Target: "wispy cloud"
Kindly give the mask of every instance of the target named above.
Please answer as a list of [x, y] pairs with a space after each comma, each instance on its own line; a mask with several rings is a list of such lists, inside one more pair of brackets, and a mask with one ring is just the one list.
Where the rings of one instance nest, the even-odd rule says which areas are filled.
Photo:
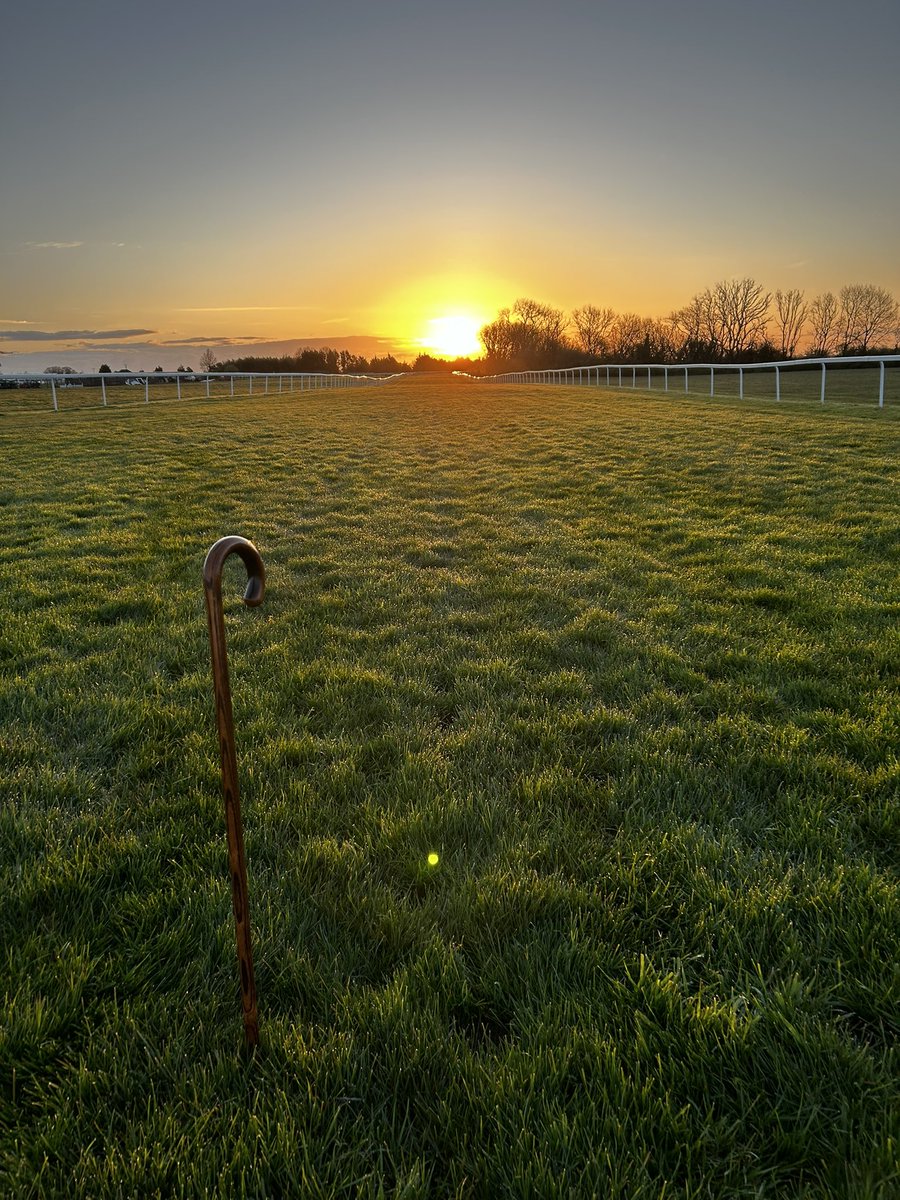
[[205, 313], [222, 312], [271, 312], [280, 311], [285, 312], [314, 311], [314, 306], [292, 306], [205, 306], [180, 308], [173, 310], [179, 312]]
[[234, 335], [225, 337], [211, 335], [160, 341], [159, 345], [167, 346], [182, 346], [213, 345], [221, 346], [228, 345], [237, 345], [247, 343], [255, 343], [270, 340], [256, 335]]
[[29, 241], [25, 244], [32, 249], [71, 249], [80, 247], [85, 244], [81, 241], [49, 241], [39, 242]]
[[69, 341], [76, 340], [89, 342], [113, 339], [117, 340], [149, 335], [156, 331], [149, 329], [125, 329], [98, 331], [78, 330], [48, 331], [19, 329], [15, 330], [0, 330], [0, 339], [15, 341]]
[[0, 324], [24, 325], [33, 324], [34, 322], [27, 320], [8, 318], [4, 318], [0, 317]]

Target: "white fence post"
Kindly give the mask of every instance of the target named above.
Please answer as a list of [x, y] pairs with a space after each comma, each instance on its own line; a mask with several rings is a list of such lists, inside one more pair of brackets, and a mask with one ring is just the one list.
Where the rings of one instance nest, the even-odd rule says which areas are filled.
[[145, 403], [149, 405], [149, 375], [147, 375], [144, 380], [145, 390]]
[[177, 398], [180, 402], [181, 399], [181, 378], [180, 373], [176, 373]]
[[884, 360], [879, 360], [880, 373], [879, 394], [879, 407], [883, 409], [884, 403], [885, 371], [885, 364]]
[[710, 366], [710, 397], [714, 397], [714, 366]]
[[55, 380], [51, 375], [51, 383], [52, 395], [53, 409], [58, 412], [58, 401]]
[[101, 385], [103, 407], [107, 407], [107, 401], [105, 379], [103, 375], [101, 375]]
[[826, 363], [822, 360], [821, 367], [821, 403], [825, 404], [826, 380]]
[[776, 364], [775, 368], [776, 384], [776, 401], [780, 401], [781, 397], [780, 390], [780, 369]]

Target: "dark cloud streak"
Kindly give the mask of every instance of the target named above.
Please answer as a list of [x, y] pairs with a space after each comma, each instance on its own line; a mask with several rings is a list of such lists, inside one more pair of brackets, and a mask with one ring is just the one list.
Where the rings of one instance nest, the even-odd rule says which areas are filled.
[[116, 339], [125, 339], [152, 334], [157, 331], [150, 329], [119, 329], [102, 331], [80, 330], [47, 331], [33, 330], [0, 330], [0, 339], [11, 341], [65, 341], [69, 340], [92, 341]]

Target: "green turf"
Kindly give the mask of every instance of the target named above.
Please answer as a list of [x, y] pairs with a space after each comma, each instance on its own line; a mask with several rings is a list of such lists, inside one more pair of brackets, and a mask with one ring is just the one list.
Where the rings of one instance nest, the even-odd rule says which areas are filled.
[[[898, 1185], [898, 612], [897, 410], [646, 397], [590, 390], [403, 381], [380, 389], [0, 418], [0, 773], [0, 938], [5, 976], [0, 1062], [0, 1194], [14, 1196], [893, 1197]], [[250, 612], [239, 603], [244, 568], [229, 559], [225, 589], [263, 1043], [254, 1060], [243, 1053], [201, 574], [208, 545], [227, 532], [256, 542], [270, 574], [265, 605]]]

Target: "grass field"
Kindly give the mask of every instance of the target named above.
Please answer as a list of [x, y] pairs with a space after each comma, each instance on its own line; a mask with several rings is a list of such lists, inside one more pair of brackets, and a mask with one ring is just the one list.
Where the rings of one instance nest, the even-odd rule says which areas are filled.
[[[0, 417], [0, 578], [0, 870], [4, 1005], [0, 1047], [0, 1193], [7, 1196], [728, 1197], [894, 1197], [898, 1187], [898, 817], [900, 736], [897, 459], [900, 409], [698, 400], [587, 390], [404, 381], [369, 390]], [[256, 542], [270, 577], [263, 607], [243, 609], [241, 564], [229, 560], [225, 592], [262, 1034], [255, 1058], [243, 1050], [201, 575], [207, 547], [228, 532]]]

